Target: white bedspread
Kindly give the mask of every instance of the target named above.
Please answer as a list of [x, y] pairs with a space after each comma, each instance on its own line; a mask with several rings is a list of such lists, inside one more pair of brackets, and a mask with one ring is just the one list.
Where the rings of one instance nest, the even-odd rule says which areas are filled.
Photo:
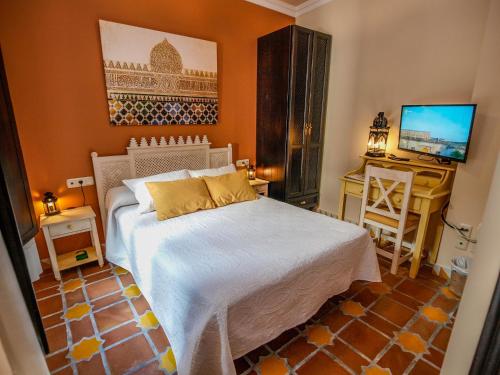
[[284, 331], [305, 321], [313, 315], [329, 297], [345, 291], [354, 280], [380, 281], [380, 274], [373, 244], [366, 231], [354, 225], [301, 209], [267, 198], [194, 213], [159, 222], [153, 213], [137, 215], [136, 205], [119, 208], [120, 204], [110, 203], [106, 249], [106, 256], [108, 260], [129, 270], [167, 334], [176, 358], [179, 375], [234, 375], [235, 371], [232, 360], [273, 339]]

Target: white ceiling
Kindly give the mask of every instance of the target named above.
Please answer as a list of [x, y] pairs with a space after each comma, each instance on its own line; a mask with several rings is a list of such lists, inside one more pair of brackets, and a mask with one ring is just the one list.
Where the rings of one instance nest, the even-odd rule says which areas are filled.
[[288, 15], [294, 17], [296, 17], [331, 1], [332, 0], [245, 0], [253, 3]]

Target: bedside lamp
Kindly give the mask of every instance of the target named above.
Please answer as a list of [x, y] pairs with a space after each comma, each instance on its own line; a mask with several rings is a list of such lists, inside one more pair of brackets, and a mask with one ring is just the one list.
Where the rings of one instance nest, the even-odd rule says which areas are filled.
[[44, 197], [42, 201], [44, 208], [45, 215], [49, 216], [59, 214], [60, 210], [58, 209], [57, 202], [58, 198], [51, 192], [44, 192]]
[[387, 126], [387, 118], [384, 117], [384, 112], [379, 112], [376, 118], [374, 119], [373, 124], [370, 128], [368, 143], [367, 148], [366, 156], [377, 157], [385, 157], [388, 136], [390, 127]]
[[247, 171], [249, 181], [250, 180], [255, 180], [256, 176], [256, 171], [254, 165], [250, 165]]

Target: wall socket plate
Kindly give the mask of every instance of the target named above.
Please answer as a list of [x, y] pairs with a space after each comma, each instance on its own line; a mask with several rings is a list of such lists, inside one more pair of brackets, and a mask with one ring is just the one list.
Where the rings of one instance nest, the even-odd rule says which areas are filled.
[[[78, 188], [81, 186], [87, 186], [94, 185], [94, 179], [91, 175], [87, 177], [81, 177], [77, 178], [67, 179], [67, 187], [70, 188]], [[82, 185], [80, 185], [79, 181], [83, 181]]]
[[[455, 248], [466, 251], [468, 248], [469, 243], [468, 241], [457, 234], [457, 236], [458, 236], [456, 241]], [[468, 224], [463, 224], [463, 223], [458, 225], [458, 226], [462, 231], [465, 237], [470, 238], [472, 233], [472, 226]]]
[[249, 163], [250, 163], [249, 159], [241, 159], [236, 161], [236, 167], [249, 167]]

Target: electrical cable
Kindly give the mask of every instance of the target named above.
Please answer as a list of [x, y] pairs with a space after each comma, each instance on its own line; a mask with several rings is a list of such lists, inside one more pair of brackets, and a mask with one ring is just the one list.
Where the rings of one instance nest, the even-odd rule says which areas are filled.
[[[449, 223], [444, 216], [444, 212], [445, 210], [449, 205], [450, 201], [447, 201], [443, 206], [441, 210], [441, 219], [443, 223], [455, 231], [461, 238], [470, 243], [476, 244], [477, 240], [476, 239], [472, 239], [468, 237], [464, 234], [464, 230], [464, 229], [459, 228], [453, 224]], [[465, 232], [469, 232], [467, 231], [465, 231]]]
[[82, 207], [86, 205], [86, 199], [83, 187], [83, 181], [79, 181], [81, 191], [83, 199], [83, 202]]

